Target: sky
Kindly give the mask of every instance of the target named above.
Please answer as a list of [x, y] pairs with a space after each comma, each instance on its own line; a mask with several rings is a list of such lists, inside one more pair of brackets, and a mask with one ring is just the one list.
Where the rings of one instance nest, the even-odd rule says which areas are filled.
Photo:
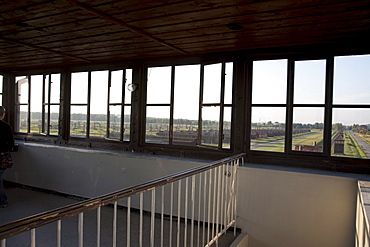
[[[334, 77], [333, 104], [348, 104], [353, 105], [370, 104], [370, 55], [358, 56], [336, 57], [334, 63]], [[287, 60], [274, 60], [272, 61], [260, 61], [254, 62], [252, 104], [284, 104], [286, 100], [287, 80]], [[325, 72], [326, 60], [317, 60], [315, 61], [299, 61], [295, 62], [294, 89], [294, 104], [325, 104]], [[346, 125], [359, 124], [370, 124], [370, 109], [347, 109], [335, 108], [333, 111], [333, 123], [340, 122]], [[293, 121], [299, 123], [308, 123], [323, 122], [324, 114], [323, 108], [318, 106], [316, 107], [294, 107]], [[277, 122], [285, 122], [285, 112], [283, 108], [275, 107], [270, 107], [266, 110], [261, 107], [254, 107], [252, 110], [252, 122], [264, 122], [268, 121]]]
[[[285, 107], [275, 107], [274, 104], [285, 104], [287, 88], [287, 60], [254, 61], [253, 67], [252, 104], [270, 104], [272, 107], [252, 107], [252, 122], [285, 122]], [[335, 57], [334, 66], [334, 85], [333, 104], [361, 104], [370, 105], [370, 55], [357, 56]], [[295, 61], [294, 90], [294, 104], [325, 104], [325, 74], [326, 60], [311, 61]], [[200, 65], [175, 66], [174, 111], [174, 118], [197, 120], [199, 111], [198, 106], [199, 102]], [[170, 104], [171, 66], [148, 68], [148, 89], [147, 104]], [[91, 114], [105, 114], [107, 107], [107, 95], [108, 71], [97, 71], [92, 73]], [[205, 67], [203, 103], [220, 104], [221, 78], [221, 64], [210, 64]], [[333, 108], [333, 123], [339, 122], [346, 125], [359, 124], [370, 124], [370, 109], [347, 109]], [[324, 119], [324, 110], [322, 106], [318, 105], [314, 107], [294, 107], [294, 123], [322, 123]], [[72, 93], [71, 97], [72, 103], [87, 103], [87, 72], [72, 73]], [[31, 99], [31, 111], [41, 111], [42, 76], [36, 75], [31, 78], [32, 82]], [[119, 103], [121, 99], [122, 71], [116, 71], [112, 73], [111, 96], [110, 103]], [[230, 104], [232, 100], [232, 64], [228, 63], [226, 67], [225, 104]], [[158, 117], [169, 118], [169, 106], [148, 106], [147, 111], [148, 117]], [[203, 118], [209, 120], [219, 120], [219, 107], [204, 106], [203, 111]], [[52, 75], [52, 103], [57, 103], [60, 96], [56, 93], [60, 83], [60, 78], [56, 75]], [[26, 103], [28, 97], [26, 82], [22, 87], [21, 103]], [[126, 85], [132, 82], [132, 70], [127, 70]], [[86, 107], [74, 106], [72, 112], [86, 112]], [[131, 93], [125, 88], [126, 99], [125, 103], [131, 103]], [[225, 119], [230, 120], [232, 115], [229, 107], [225, 109]], [[119, 113], [118, 108], [111, 106], [112, 113]], [[24, 77], [17, 77], [18, 80]]]

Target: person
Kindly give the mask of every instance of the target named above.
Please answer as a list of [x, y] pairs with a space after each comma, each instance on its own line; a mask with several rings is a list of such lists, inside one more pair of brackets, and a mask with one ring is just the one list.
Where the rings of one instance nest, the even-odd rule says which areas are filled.
[[7, 123], [3, 121], [3, 120], [5, 116], [5, 108], [2, 106], [0, 106], [0, 208], [5, 208], [8, 204], [8, 200], [3, 183], [3, 176], [6, 170], [10, 168], [13, 164], [12, 158], [9, 152], [14, 145], [13, 131], [12, 130], [11, 126]]

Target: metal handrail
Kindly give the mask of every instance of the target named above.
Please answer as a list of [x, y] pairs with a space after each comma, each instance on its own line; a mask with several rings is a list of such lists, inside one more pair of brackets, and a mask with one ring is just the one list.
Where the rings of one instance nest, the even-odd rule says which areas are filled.
[[120, 190], [101, 196], [56, 209], [48, 211], [25, 218], [0, 226], [0, 240], [40, 227], [44, 225], [77, 215], [90, 210], [98, 208], [98, 207], [114, 203], [118, 201], [153, 189], [194, 175], [211, 169], [228, 163], [237, 159], [242, 159], [246, 156], [245, 152], [240, 154], [226, 158], [198, 167], [190, 169], [157, 179], [145, 183]]

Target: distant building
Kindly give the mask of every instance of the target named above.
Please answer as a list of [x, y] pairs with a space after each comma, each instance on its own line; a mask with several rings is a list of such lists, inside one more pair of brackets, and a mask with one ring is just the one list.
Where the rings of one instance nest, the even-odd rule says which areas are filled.
[[343, 137], [343, 131], [342, 131], [336, 135], [332, 140], [333, 146], [333, 152], [336, 154], [344, 154], [344, 141], [345, 141]]
[[323, 152], [323, 147], [321, 146], [317, 146], [316, 142], [313, 142], [313, 145], [295, 145], [295, 150], [301, 151], [318, 152]]
[[360, 125], [359, 128], [360, 131], [368, 131], [367, 125]]

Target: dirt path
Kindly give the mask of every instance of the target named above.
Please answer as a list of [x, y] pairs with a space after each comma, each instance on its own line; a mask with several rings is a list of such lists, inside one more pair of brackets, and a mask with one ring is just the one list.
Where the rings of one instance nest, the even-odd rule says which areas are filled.
[[368, 144], [359, 137], [352, 132], [353, 131], [348, 131], [354, 139], [355, 139], [359, 146], [366, 155], [368, 159], [369, 157], [370, 159], [370, 145]]

